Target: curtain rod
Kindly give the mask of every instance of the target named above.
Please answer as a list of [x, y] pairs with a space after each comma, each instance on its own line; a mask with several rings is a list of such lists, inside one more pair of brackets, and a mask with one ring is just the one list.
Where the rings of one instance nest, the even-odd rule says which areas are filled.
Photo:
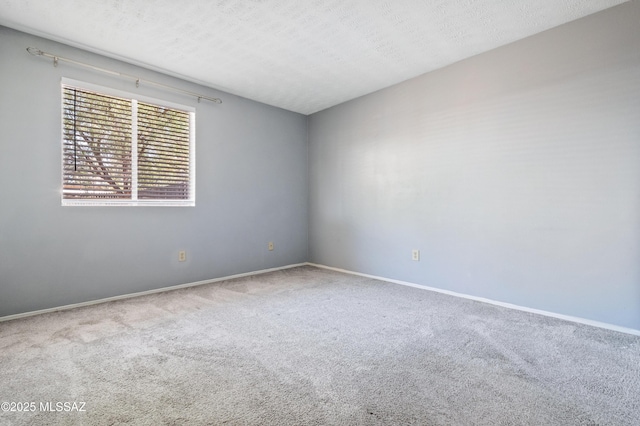
[[141, 82], [154, 86], [189, 95], [197, 98], [199, 103], [201, 99], [205, 99], [221, 105], [222, 99], [210, 97], [164, 84], [142, 79], [136, 76], [106, 69], [85, 63], [47, 53], [33, 47], [28, 47], [26, 50], [32, 55], [37, 56], [41, 56], [53, 59], [53, 63], [54, 67], [57, 67], [59, 61], [61, 61], [87, 68], [105, 73], [134, 80], [137, 88]]

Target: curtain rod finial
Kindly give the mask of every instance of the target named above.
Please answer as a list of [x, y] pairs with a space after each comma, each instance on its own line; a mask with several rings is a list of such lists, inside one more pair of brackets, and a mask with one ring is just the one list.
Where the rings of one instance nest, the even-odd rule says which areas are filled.
[[35, 55], [42, 56], [43, 54], [43, 53], [40, 49], [32, 47], [27, 47], [26, 49], [31, 55]]

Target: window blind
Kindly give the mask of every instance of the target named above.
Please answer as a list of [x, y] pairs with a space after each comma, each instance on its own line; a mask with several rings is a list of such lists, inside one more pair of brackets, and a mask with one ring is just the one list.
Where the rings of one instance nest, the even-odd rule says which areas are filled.
[[160, 105], [107, 95], [63, 84], [63, 200], [127, 200], [144, 202], [180, 200], [192, 200], [192, 150], [191, 116], [189, 112]]
[[63, 149], [63, 198], [80, 199], [130, 199], [132, 179], [131, 162], [131, 138], [132, 134], [131, 101], [89, 92], [65, 86], [63, 105], [64, 134]]
[[190, 143], [189, 114], [185, 112], [161, 107], [140, 102], [138, 106], [138, 199], [189, 199], [190, 167], [190, 155], [189, 151]]

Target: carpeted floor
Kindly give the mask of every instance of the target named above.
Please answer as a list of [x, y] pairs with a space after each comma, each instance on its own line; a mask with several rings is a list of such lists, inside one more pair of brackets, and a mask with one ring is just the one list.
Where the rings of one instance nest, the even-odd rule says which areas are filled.
[[12, 403], [10, 408], [30, 411], [0, 411], [0, 425], [114, 424], [167, 425], [411, 425], [640, 425], [640, 337], [613, 332], [417, 289], [310, 267], [292, 269], [154, 295], [0, 323], [0, 401]]

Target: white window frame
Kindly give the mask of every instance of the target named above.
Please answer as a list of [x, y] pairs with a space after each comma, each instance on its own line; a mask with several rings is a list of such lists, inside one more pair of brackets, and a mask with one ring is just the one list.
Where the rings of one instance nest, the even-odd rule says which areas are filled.
[[137, 151], [137, 120], [132, 119], [131, 157], [132, 161], [132, 200], [124, 200], [94, 199], [88, 200], [63, 198], [62, 185], [59, 190], [63, 206], [167, 206], [172, 207], [195, 206], [196, 182], [195, 129], [196, 125], [195, 120], [196, 108], [164, 100], [76, 80], [63, 77], [61, 81], [60, 115], [61, 131], [61, 185], [64, 181], [64, 117], [63, 94], [65, 85], [72, 86], [101, 94], [128, 99], [132, 101], [132, 117], [136, 116], [138, 101], [175, 109], [181, 110], [189, 113], [189, 144], [189, 167], [190, 174], [189, 179], [190, 183], [189, 187], [190, 191], [189, 198], [185, 200], [137, 200], [138, 189]]

